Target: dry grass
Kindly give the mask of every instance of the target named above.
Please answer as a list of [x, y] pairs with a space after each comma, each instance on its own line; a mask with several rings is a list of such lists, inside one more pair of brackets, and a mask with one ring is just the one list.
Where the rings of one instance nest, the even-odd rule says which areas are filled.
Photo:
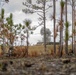
[[[52, 45], [47, 45], [47, 53], [45, 53], [44, 48], [44, 46], [43, 45], [39, 45], [37, 46], [30, 46], [29, 49], [29, 55], [32, 56], [36, 56], [44, 54], [53, 55], [54, 55], [54, 46]], [[59, 56], [59, 46], [57, 44], [56, 49], [56, 55]], [[62, 54], [65, 55], [65, 45], [63, 48]], [[71, 45], [69, 45], [68, 49], [70, 52], [71, 47], [72, 49]]]
[[[39, 55], [45, 54], [44, 47], [42, 44], [41, 46], [39, 45], [37, 46], [30, 46], [29, 49], [29, 55], [33, 56], [36, 55], [36, 56]], [[52, 45], [48, 45], [47, 48], [47, 54], [51, 54], [51, 49], [52, 51], [53, 47]]]
[[[4, 47], [6, 54], [8, 51], [9, 47], [7, 46]], [[0, 47], [0, 54], [2, 52], [1, 45]]]
[[[45, 53], [44, 48], [44, 47], [45, 46], [41, 45], [36, 46], [38, 45], [34, 46], [29, 46], [28, 55], [32, 57], [46, 54], [50, 55], [54, 55], [54, 46], [52, 45], [47, 45], [47, 53]], [[25, 54], [26, 50], [25, 47], [23, 47], [19, 46], [18, 48], [18, 46], [13, 48], [15, 49], [14, 53], [15, 53], [17, 57], [24, 57], [26, 53]], [[59, 56], [59, 46], [57, 44], [56, 49], [56, 55]], [[63, 49], [63, 56], [65, 53], [65, 46]], [[5, 47], [6, 53], [8, 51], [8, 47]], [[0, 56], [2, 52], [1, 49], [1, 45], [0, 47]], [[71, 46], [69, 46], [69, 49], [71, 49]]]

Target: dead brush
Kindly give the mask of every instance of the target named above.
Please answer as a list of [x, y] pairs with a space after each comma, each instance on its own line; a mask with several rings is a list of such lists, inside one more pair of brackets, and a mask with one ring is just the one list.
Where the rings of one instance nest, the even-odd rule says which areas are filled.
[[[56, 51], [56, 56], [60, 56], [60, 52], [58, 48]], [[62, 56], [64, 56], [66, 54], [64, 48], [62, 51]]]
[[37, 51], [31, 51], [29, 55], [29, 56], [33, 57], [37, 57], [39, 55]]
[[3, 55], [3, 52], [0, 52], [0, 57], [4, 56]]
[[50, 53], [52, 57], [54, 55], [54, 51], [55, 50], [51, 49], [51, 53]]
[[15, 56], [16, 57], [25, 57], [26, 55], [26, 48], [22, 48], [16, 47], [13, 52], [13, 53]]

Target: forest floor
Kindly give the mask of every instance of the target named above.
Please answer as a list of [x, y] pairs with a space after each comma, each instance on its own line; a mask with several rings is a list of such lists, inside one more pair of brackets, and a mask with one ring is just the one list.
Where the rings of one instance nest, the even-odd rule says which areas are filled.
[[10, 58], [4, 59], [0, 59], [0, 75], [76, 75], [76, 56], [71, 56], [59, 58], [60, 57], [57, 58], [51, 57], [48, 55], [44, 56], [33, 57], [21, 58], [15, 58], [17, 59]]

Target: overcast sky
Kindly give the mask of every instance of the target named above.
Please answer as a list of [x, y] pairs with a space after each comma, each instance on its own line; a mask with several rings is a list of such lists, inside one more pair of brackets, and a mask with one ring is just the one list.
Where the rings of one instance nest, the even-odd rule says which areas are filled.
[[[14, 24], [19, 24], [19, 23], [22, 23], [23, 24], [24, 19], [28, 18], [32, 20], [32, 24], [30, 25], [35, 26], [35, 25], [38, 25], [38, 19], [37, 18], [38, 18], [38, 15], [37, 14], [34, 14], [34, 15], [29, 15], [27, 14], [27, 15], [25, 13], [22, 12], [22, 9], [26, 7], [22, 5], [22, 2], [24, 2], [25, 0], [9, 0], [9, 3], [6, 3], [3, 5], [3, 3], [1, 3], [0, 9], [3, 7], [5, 9], [5, 16], [7, 17], [7, 16], [9, 16], [10, 13], [13, 13], [13, 20], [14, 20]], [[30, 38], [29, 38], [31, 44], [34, 44], [37, 43], [37, 41], [41, 40], [42, 38], [41, 35], [39, 34], [40, 32], [41, 27], [38, 28], [35, 30], [33, 35], [30, 35]], [[49, 9], [49, 12], [46, 15], [48, 19], [46, 23], [46, 27], [49, 28], [53, 35], [53, 21], [52, 22], [50, 16], [53, 14], [52, 8], [51, 9]], [[60, 6], [59, 6], [59, 1], [57, 1], [57, 3], [56, 3], [56, 8], [57, 10], [56, 11], [57, 12], [56, 15], [58, 16], [56, 18], [59, 19], [60, 15], [59, 14], [60, 14]], [[71, 13], [71, 7], [70, 6], [68, 8], [70, 8], [70, 9], [67, 10], [69, 11], [68, 18], [71, 21], [71, 14], [70, 14]], [[57, 38], [57, 41], [59, 41], [59, 39]], [[53, 38], [50, 39], [53, 40]], [[52, 3], [50, 3], [51, 5]], [[1, 0], [0, 0], [1, 1]], [[3, 6], [2, 5], [3, 5]], [[1, 6], [2, 6], [2, 7]], [[69, 18], [70, 18], [70, 19]]]

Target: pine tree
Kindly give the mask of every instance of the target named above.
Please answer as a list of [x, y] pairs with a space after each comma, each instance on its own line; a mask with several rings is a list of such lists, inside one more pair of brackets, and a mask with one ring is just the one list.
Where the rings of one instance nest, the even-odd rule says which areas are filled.
[[65, 1], [61, 0], [60, 4], [61, 8], [61, 13], [59, 14], [61, 14], [60, 27], [60, 58], [62, 56], [63, 48], [63, 18], [64, 6], [64, 2]]
[[47, 17], [46, 19], [46, 14], [48, 10], [51, 6], [52, 5], [47, 4], [51, 1], [49, 0], [35, 0], [35, 4], [34, 5], [33, 0], [26, 0], [26, 2], [23, 2], [23, 5], [27, 8], [23, 9], [24, 14], [25, 13], [32, 13], [30, 14], [37, 13], [39, 15], [39, 19], [40, 23], [39, 21], [39, 26], [44, 25], [44, 49], [46, 52], [46, 21]]
[[[32, 20], [26, 19], [25, 18], [24, 22], [26, 30], [27, 36], [27, 47], [26, 54], [28, 57], [28, 53], [29, 41], [28, 40], [29, 36], [29, 32], [31, 21]], [[25, 47], [25, 49], [26, 49], [26, 48]]]

